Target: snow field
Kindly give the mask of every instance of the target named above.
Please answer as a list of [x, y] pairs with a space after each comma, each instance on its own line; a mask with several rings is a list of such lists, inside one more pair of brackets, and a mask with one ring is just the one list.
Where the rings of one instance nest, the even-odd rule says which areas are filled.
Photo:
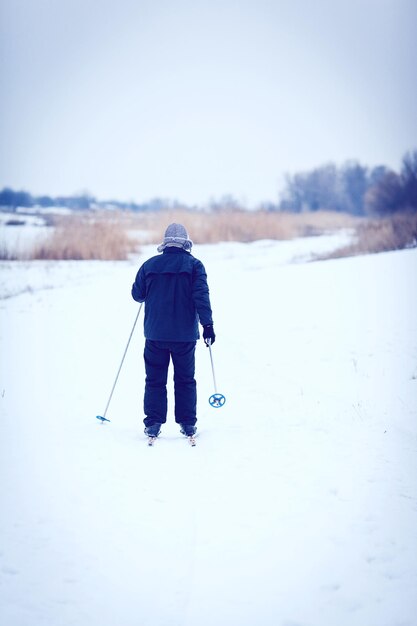
[[[282, 243], [228, 244], [195, 247], [195, 255], [205, 263], [209, 278], [217, 339], [213, 351], [218, 388], [228, 399], [223, 409], [212, 409], [207, 402], [213, 388], [208, 350], [199, 342], [197, 349], [199, 432], [196, 448], [191, 448], [173, 423], [171, 371], [169, 420], [154, 448], [147, 448], [142, 425], [143, 363], [142, 317], [134, 335], [108, 414], [112, 424], [101, 425], [94, 416], [103, 412], [138, 308], [128, 294], [139, 264], [155, 250], [146, 248], [138, 262], [110, 263], [3, 264], [3, 291], [8, 297], [0, 302], [1, 336], [1, 411], [0, 622], [11, 626], [78, 625], [204, 626], [219, 625], [253, 626], [416, 626], [417, 491], [416, 428], [417, 389], [416, 298], [417, 251], [413, 250], [327, 262], [287, 264], [290, 259], [308, 256], [307, 241]], [[335, 244], [317, 237], [309, 246], [316, 252]]]

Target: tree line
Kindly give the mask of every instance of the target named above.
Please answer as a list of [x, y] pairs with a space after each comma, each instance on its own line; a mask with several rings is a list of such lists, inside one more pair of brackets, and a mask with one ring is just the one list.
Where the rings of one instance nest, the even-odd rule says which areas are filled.
[[72, 210], [111, 209], [142, 211], [153, 211], [176, 207], [177, 203], [157, 198], [152, 199], [146, 203], [140, 204], [133, 202], [125, 202], [114, 200], [99, 201], [95, 197], [88, 193], [69, 196], [58, 196], [54, 197], [47, 195], [35, 196], [26, 191], [16, 191], [8, 187], [4, 187], [0, 192], [0, 207], [4, 207], [14, 211], [18, 208], [31, 208], [35, 207], [46, 208], [67, 208]]
[[[402, 160], [400, 172], [396, 172], [383, 165], [372, 168], [366, 167], [355, 161], [348, 161], [341, 166], [330, 163], [313, 169], [309, 171], [286, 175], [284, 188], [277, 203], [267, 202], [258, 207], [268, 211], [285, 211], [298, 213], [325, 210], [349, 213], [355, 215], [369, 215], [384, 216], [406, 211], [417, 212], [417, 150], [405, 154]], [[25, 191], [15, 191], [10, 188], [4, 188], [0, 193], [0, 206], [14, 210], [18, 207], [39, 207], [43, 208], [62, 207], [74, 210], [97, 209], [114, 209], [140, 211], [154, 211], [179, 208], [194, 209], [182, 203], [156, 198], [140, 205], [134, 202], [106, 201], [99, 201], [88, 193], [65, 197], [33, 196]], [[212, 211], [245, 209], [232, 196], [226, 195], [218, 201], [212, 200], [208, 207]]]
[[382, 165], [372, 168], [366, 167], [355, 161], [349, 161], [340, 167], [332, 163], [321, 166], [309, 171], [286, 176], [284, 189], [278, 207], [280, 211], [301, 212], [324, 210], [330, 210], [358, 215], [386, 215], [406, 211], [417, 211], [417, 150], [406, 153], [402, 160], [401, 169], [398, 173]]

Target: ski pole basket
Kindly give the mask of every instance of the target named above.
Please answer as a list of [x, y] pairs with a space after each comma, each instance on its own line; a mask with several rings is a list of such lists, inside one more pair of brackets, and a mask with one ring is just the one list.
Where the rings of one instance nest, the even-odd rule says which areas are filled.
[[221, 408], [224, 404], [226, 400], [225, 396], [223, 394], [215, 393], [210, 396], [209, 401], [210, 405], [214, 408]]

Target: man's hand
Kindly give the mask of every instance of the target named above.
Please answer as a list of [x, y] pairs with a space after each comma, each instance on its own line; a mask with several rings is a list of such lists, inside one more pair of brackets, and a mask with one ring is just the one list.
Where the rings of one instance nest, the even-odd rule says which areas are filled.
[[213, 327], [213, 325], [209, 324], [207, 324], [203, 326], [203, 335], [204, 341], [207, 347], [208, 346], [214, 344], [215, 340], [215, 335]]

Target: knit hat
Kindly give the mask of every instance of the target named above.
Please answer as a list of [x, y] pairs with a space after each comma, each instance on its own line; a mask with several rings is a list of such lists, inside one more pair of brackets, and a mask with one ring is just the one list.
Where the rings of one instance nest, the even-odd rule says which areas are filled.
[[170, 225], [166, 230], [163, 242], [157, 248], [158, 252], [162, 252], [166, 247], [178, 247], [190, 252], [192, 247], [193, 243], [188, 237], [188, 234], [186, 230], [183, 225], [174, 223]]

